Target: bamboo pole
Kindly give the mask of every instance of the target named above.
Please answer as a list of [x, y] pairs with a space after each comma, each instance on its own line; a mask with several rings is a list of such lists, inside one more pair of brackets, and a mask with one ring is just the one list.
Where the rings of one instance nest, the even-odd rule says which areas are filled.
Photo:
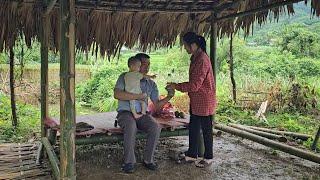
[[222, 131], [214, 129], [213, 130], [213, 135], [214, 135], [218, 137], [220, 137], [222, 135]]
[[313, 136], [305, 134], [304, 134], [292, 132], [280, 131], [264, 128], [252, 126], [245, 126], [247, 127], [251, 129], [252, 129], [265, 132], [281, 135], [289, 136], [295, 138], [297, 138], [303, 140], [307, 140]]
[[46, 137], [43, 137], [41, 140], [41, 141], [43, 145], [44, 146], [49, 158], [50, 163], [52, 167], [54, 176], [55, 176], [55, 179], [60, 179], [60, 178], [59, 161], [49, 141]]
[[[123, 141], [123, 134], [116, 134], [108, 136], [104, 134], [100, 135], [96, 135], [89, 137], [77, 137], [76, 141], [76, 145], [94, 144], [98, 144], [111, 143], [116, 142]], [[160, 138], [176, 136], [187, 136], [188, 134], [188, 129], [177, 129], [174, 131], [162, 131], [160, 135]], [[147, 135], [143, 133], [137, 133], [136, 138], [137, 139], [146, 139], [147, 137]]]
[[75, 82], [75, 0], [68, 0], [64, 1], [60, 1], [60, 41], [60, 108], [61, 131], [60, 148], [60, 165], [61, 179], [76, 179], [75, 156], [75, 86], [74, 88]]
[[44, 14], [42, 16], [41, 33], [41, 37], [40, 41], [41, 45], [40, 51], [41, 51], [41, 97], [41, 137], [46, 137], [46, 129], [44, 123], [44, 122], [48, 116], [48, 51], [49, 31], [49, 17]]
[[298, 157], [312, 161], [318, 163], [320, 163], [320, 156], [317, 154], [299, 149], [299, 148], [294, 147], [284, 144], [265, 138], [251, 133], [224, 125], [220, 124], [216, 124], [215, 127], [216, 128], [225, 132], [227, 132], [240, 137], [245, 138], [264, 145], [270, 147], [271, 147]]
[[312, 150], [316, 150], [317, 149], [317, 145], [320, 135], [320, 124], [319, 127], [314, 139], [314, 140], [311, 147]]
[[230, 41], [230, 45], [229, 50], [230, 52], [229, 56], [230, 54], [229, 67], [230, 75], [232, 86], [232, 88], [233, 100], [235, 104], [237, 99], [236, 86], [236, 82], [234, 76], [234, 66], [233, 49], [233, 34], [231, 34]]
[[16, 111], [15, 91], [15, 86], [14, 69], [14, 56], [13, 47], [10, 47], [9, 52], [10, 50], [10, 58], [9, 56], [10, 62], [10, 70], [9, 68], [10, 74], [10, 91], [11, 103], [12, 121], [12, 125], [15, 129], [18, 125], [18, 123]]
[[229, 124], [229, 126], [242, 130], [258, 135], [264, 137], [271, 139], [275, 139], [281, 142], [287, 142], [287, 139], [283, 136], [273, 134], [265, 132], [252, 129], [246, 127], [241, 125], [235, 124], [231, 124], [233, 123]]
[[216, 15], [217, 16], [213, 11], [211, 16], [215, 18], [213, 18], [212, 17], [211, 22], [210, 39], [210, 58], [213, 72], [214, 78], [214, 84], [216, 88], [216, 84], [217, 66], [217, 40], [218, 42], [217, 36], [217, 32], [218, 28], [217, 23], [215, 20]]
[[43, 150], [43, 144], [41, 143], [40, 142], [39, 147], [37, 151], [36, 161], [36, 165], [39, 165], [42, 157], [43, 152], [42, 154]]

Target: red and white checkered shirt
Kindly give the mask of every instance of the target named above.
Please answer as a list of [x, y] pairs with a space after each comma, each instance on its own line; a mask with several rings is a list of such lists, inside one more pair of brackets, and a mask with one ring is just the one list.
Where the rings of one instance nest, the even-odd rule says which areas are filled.
[[191, 57], [191, 62], [189, 70], [189, 82], [178, 83], [175, 87], [178, 90], [182, 92], [188, 92], [190, 100], [190, 106], [192, 114], [200, 116], [206, 116], [215, 114], [216, 106], [216, 89], [214, 81], [213, 73], [211, 64], [210, 59], [206, 53], [199, 49], [197, 53]]

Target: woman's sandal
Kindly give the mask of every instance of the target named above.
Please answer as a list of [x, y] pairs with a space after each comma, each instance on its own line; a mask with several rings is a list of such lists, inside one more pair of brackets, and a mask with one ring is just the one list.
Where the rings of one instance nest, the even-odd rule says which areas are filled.
[[192, 163], [196, 162], [197, 158], [194, 158], [187, 156], [183, 154], [182, 156], [185, 156], [182, 158], [182, 162], [187, 163]]
[[204, 159], [196, 162], [195, 163], [196, 167], [200, 168], [204, 168], [208, 167], [212, 165], [213, 161], [214, 160], [210, 159], [207, 160]]

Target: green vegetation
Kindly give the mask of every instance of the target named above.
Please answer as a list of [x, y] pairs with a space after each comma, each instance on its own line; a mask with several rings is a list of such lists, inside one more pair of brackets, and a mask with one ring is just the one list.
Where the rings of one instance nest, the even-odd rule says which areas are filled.
[[16, 130], [12, 126], [11, 115], [11, 111], [10, 98], [4, 95], [3, 95], [0, 90], [0, 142], [3, 141], [15, 142], [20, 141], [26, 141], [32, 138], [35, 134], [39, 134], [40, 126], [40, 119], [39, 121], [40, 114], [39, 109], [30, 105], [28, 105], [20, 103], [17, 104], [17, 115], [19, 119], [19, 125]]

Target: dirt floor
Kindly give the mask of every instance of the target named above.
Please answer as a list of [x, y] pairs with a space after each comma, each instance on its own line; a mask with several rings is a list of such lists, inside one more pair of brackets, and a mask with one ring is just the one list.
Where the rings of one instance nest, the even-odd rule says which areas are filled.
[[243, 139], [225, 134], [223, 136], [214, 138], [214, 156], [215, 162], [210, 168], [204, 169], [200, 169], [191, 164], [178, 164], [174, 161], [169, 159], [168, 155], [169, 149], [180, 147], [180, 148], [187, 147], [188, 141], [188, 137], [180, 137], [161, 139], [156, 154], [156, 159], [160, 169], [154, 172], [145, 169], [141, 164], [142, 160], [143, 148], [144, 142], [137, 142], [137, 158], [138, 162], [135, 173], [131, 174], [126, 174], [121, 172], [122, 155], [123, 151], [122, 144], [113, 144], [94, 146], [79, 146], [77, 150], [77, 179], [87, 179], [91, 180], [106, 179], [124, 179], [128, 180], [135, 179], [158, 180], [190, 179], [194, 180], [229, 179], [277, 179], [281, 180], [298, 179], [320, 179], [320, 165], [303, 159], [280, 152], [248, 140]]

